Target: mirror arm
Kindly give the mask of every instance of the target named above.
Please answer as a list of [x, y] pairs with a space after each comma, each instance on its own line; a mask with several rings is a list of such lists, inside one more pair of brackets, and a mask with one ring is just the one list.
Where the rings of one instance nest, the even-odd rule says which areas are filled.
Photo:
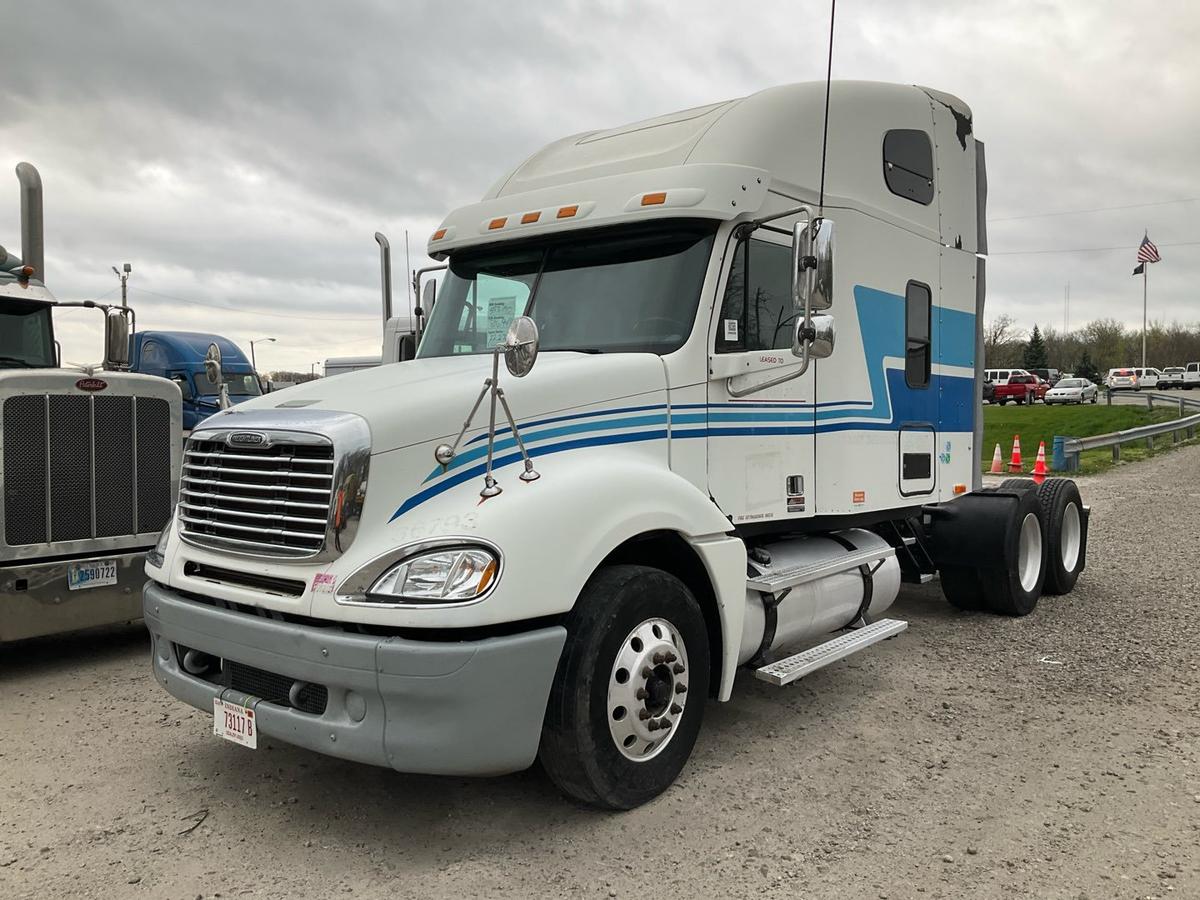
[[731, 397], [739, 398], [794, 379], [803, 375], [808, 369], [810, 362], [807, 343], [806, 343], [799, 368], [780, 376], [764, 382], [756, 383], [745, 388], [735, 389], [733, 385], [734, 378], [744, 376], [731, 376], [726, 379], [727, 390]]

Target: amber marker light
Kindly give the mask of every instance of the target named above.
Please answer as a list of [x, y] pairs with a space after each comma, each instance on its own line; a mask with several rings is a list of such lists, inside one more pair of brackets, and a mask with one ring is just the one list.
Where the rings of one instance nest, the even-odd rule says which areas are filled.
[[641, 199], [641, 205], [645, 206], [660, 205], [665, 204], [667, 195], [665, 191], [644, 194]]
[[540, 218], [540, 212], [529, 212], [522, 215], [520, 222], [523, 224], [532, 224], [537, 222]]
[[572, 217], [576, 215], [579, 209], [578, 205], [570, 205], [561, 207], [558, 209], [556, 217], [560, 219]]
[[507, 217], [500, 217], [490, 220], [488, 227], [489, 230], [496, 230], [504, 227], [507, 221]]

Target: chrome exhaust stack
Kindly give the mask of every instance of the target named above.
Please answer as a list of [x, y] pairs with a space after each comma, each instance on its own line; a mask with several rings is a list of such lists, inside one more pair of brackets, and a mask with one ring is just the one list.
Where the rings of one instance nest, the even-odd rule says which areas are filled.
[[44, 260], [44, 234], [42, 188], [40, 175], [34, 165], [22, 161], [16, 167], [16, 173], [20, 183], [21, 221], [21, 242], [23, 263], [33, 269], [31, 276], [45, 283]]

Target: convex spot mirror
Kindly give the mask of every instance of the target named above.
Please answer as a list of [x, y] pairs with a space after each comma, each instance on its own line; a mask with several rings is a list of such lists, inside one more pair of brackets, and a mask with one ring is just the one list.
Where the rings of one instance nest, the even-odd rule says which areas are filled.
[[422, 290], [421, 297], [422, 312], [426, 317], [432, 313], [436, 299], [437, 283], [432, 279], [426, 282]]
[[509, 327], [503, 349], [506, 367], [514, 377], [525, 377], [533, 367], [537, 357], [539, 338], [536, 324], [531, 317], [521, 316], [513, 320]]
[[127, 367], [129, 363], [129, 321], [124, 311], [117, 309], [109, 309], [105, 314], [105, 359], [104, 366], [109, 369]]
[[222, 359], [220, 349], [215, 343], [211, 343], [208, 348], [203, 364], [207, 381], [211, 384], [215, 385], [220, 383], [221, 379], [221, 369]]
[[828, 310], [833, 305], [834, 275], [833, 266], [835, 231], [834, 222], [827, 218], [815, 218], [810, 222], [797, 222], [793, 229], [793, 299], [798, 310]]
[[833, 354], [836, 338], [836, 329], [834, 317], [826, 314], [812, 315], [813, 339], [809, 347], [810, 358], [821, 359], [827, 358]]

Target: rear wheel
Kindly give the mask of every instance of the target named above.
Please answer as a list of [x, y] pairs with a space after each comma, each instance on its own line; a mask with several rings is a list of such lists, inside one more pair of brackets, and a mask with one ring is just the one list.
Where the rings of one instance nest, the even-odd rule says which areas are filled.
[[1008, 521], [1000, 559], [1001, 565], [986, 573], [981, 573], [981, 581], [988, 606], [992, 611], [1006, 615], [1023, 616], [1033, 611], [1042, 592], [1045, 576], [1045, 546], [1043, 538], [1043, 515], [1036, 491], [1026, 490], [1017, 492], [1020, 498], [1016, 509]]
[[709, 677], [709, 647], [703, 615], [694, 597], [683, 583], [667, 572], [643, 566], [618, 565], [600, 569], [587, 583], [567, 622], [570, 635], [562, 655], [548, 702], [539, 755], [547, 774], [563, 792], [576, 799], [608, 809], [631, 809], [657, 796], [675, 780], [689, 758], [701, 724]]
[[1066, 594], [1072, 590], [1085, 565], [1086, 549], [1086, 531], [1081, 498], [1076, 484], [1071, 479], [1051, 478], [1038, 487], [1037, 495], [1042, 508], [1046, 527], [1045, 536], [1047, 547], [1046, 577], [1044, 591], [1048, 594]]

